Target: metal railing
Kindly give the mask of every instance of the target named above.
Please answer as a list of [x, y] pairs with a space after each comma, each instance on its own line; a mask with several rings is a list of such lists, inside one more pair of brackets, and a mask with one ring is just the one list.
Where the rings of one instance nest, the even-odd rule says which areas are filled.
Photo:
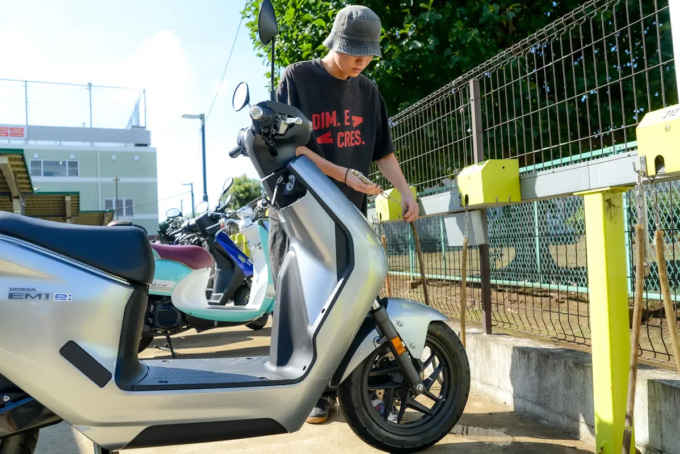
[[[452, 181], [461, 169], [476, 162], [474, 154], [483, 150], [483, 159], [519, 158], [521, 173], [529, 173], [636, 149], [635, 128], [646, 113], [678, 102], [668, 0], [592, 0], [392, 117], [392, 131], [398, 157], [408, 181], [416, 185], [420, 196], [450, 190]], [[579, 196], [545, 201], [530, 202], [488, 210], [492, 322], [494, 326], [588, 345], [590, 341], [588, 285], [583, 207]], [[446, 214], [416, 221], [425, 254], [425, 269], [430, 282], [429, 293], [436, 306], [453, 317], [459, 315], [460, 248], [447, 246], [441, 224]], [[412, 242], [406, 225], [384, 224], [377, 227], [386, 235], [392, 294], [422, 300]], [[672, 359], [658, 299], [658, 277], [653, 266], [646, 280], [646, 305], [641, 353], [645, 357], [666, 361]], [[671, 284], [674, 293], [680, 289], [680, 266], [675, 260], [678, 237], [677, 185], [673, 183], [658, 187], [664, 217]], [[469, 297], [466, 303], [468, 318], [481, 320], [480, 257], [473, 248], [468, 265]], [[636, 219], [629, 207], [626, 221], [630, 231]], [[371, 177], [384, 185], [388, 184], [375, 168]], [[634, 266], [629, 266], [631, 280]]]
[[146, 93], [144, 89], [104, 86], [89, 84], [77, 84], [5, 79], [0, 80], [0, 124], [54, 126], [128, 129], [132, 127], [146, 127]]

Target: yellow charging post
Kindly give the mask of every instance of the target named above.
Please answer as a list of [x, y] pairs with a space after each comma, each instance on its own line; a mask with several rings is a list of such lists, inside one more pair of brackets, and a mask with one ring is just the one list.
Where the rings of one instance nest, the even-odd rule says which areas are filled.
[[[625, 423], [629, 354], [629, 324], [624, 220], [623, 213], [623, 194], [626, 188], [604, 188], [578, 194], [584, 196], [590, 304], [591, 308], [593, 383], [597, 453], [620, 454]], [[517, 160], [489, 160], [465, 168], [458, 176], [458, 186], [462, 204], [472, 208], [478, 208], [520, 202], [521, 194], [518, 164]]]
[[515, 159], [491, 159], [464, 168], [456, 178], [461, 199], [461, 206], [480, 208], [486, 206], [520, 202], [521, 198], [519, 171], [519, 161]]
[[[385, 222], [402, 219], [402, 206], [400, 202], [402, 198], [400, 192], [395, 188], [384, 191], [383, 195], [378, 195], [375, 200], [375, 205], [376, 213], [380, 222]], [[417, 196], [416, 187], [411, 185], [410, 189], [414, 200]]]
[[[624, 218], [623, 213], [623, 194], [626, 188], [605, 188], [598, 190], [579, 193], [584, 199], [587, 246], [587, 253], [592, 349], [592, 358], [596, 448], [596, 453], [615, 454], [621, 453], [625, 419], [629, 357], [629, 320]], [[634, 444], [631, 452], [635, 452]]]

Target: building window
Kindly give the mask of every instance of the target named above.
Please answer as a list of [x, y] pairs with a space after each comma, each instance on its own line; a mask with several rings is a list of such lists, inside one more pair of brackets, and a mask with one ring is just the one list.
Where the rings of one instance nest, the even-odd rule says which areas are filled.
[[31, 160], [30, 167], [31, 176], [58, 177], [79, 177], [79, 162], [75, 160], [64, 161], [54, 160]]
[[[134, 217], [134, 199], [130, 198], [119, 198], [117, 200], [116, 209], [115, 209], [117, 217]], [[104, 200], [104, 209], [108, 211], [109, 210], [114, 210], [114, 204], [117, 199], [109, 198], [104, 199]]]
[[79, 175], [79, 162], [77, 161], [68, 161], [68, 176], [71, 177], [78, 177]]
[[30, 172], [31, 176], [42, 176], [42, 161], [40, 160], [31, 160], [30, 163]]

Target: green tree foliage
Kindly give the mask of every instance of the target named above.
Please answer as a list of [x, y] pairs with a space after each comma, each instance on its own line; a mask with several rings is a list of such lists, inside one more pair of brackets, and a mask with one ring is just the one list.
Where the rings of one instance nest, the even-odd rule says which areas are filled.
[[[670, 18], [664, 0], [659, 3], [627, 0], [602, 8], [605, 2], [584, 2], [580, 0], [534, 1], [499, 0], [494, 2], [475, 0], [414, 2], [410, 0], [359, 0], [348, 2], [337, 0], [273, 0], [280, 28], [276, 52], [277, 72], [290, 63], [322, 56], [327, 52], [321, 41], [329, 34], [336, 12], [348, 3], [364, 4], [380, 15], [384, 29], [382, 39], [383, 58], [375, 60], [364, 73], [378, 84], [392, 116], [482, 64], [485, 68], [474, 76], [479, 80], [482, 98], [481, 109], [485, 158], [519, 157], [521, 167], [555, 161], [568, 156], [601, 150], [635, 141], [635, 127], [646, 113], [677, 102]], [[421, 111], [393, 129], [397, 155], [408, 181], [419, 186], [419, 190], [437, 187], [473, 161], [469, 137], [472, 126], [465, 83], [454, 93], [447, 91]], [[248, 0], [243, 14], [258, 52], [267, 60], [268, 54], [256, 38], [256, 18], [259, 0]], [[585, 8], [575, 21], [572, 11], [581, 6]], [[507, 50], [503, 62], [492, 59]], [[386, 181], [375, 175], [378, 182], [385, 185]], [[419, 158], [427, 152], [427, 162]]]
[[[309, 0], [272, 0], [279, 24], [279, 34], [276, 45], [276, 58], [277, 72], [291, 63], [323, 56], [327, 50], [321, 43], [330, 32], [336, 12], [348, 4], [360, 4], [370, 7], [381, 17], [383, 29], [382, 43], [383, 57], [374, 62], [364, 73], [378, 84], [388, 107], [388, 113], [392, 115], [502, 51], [579, 5], [581, 0], [562, 0], [557, 2], [501, 0], [491, 3], [481, 0], [454, 2], [442, 0], [423, 2], [408, 0], [362, 0], [352, 1], [328, 0], [315, 1]], [[248, 0], [242, 14], [259, 55], [269, 61], [269, 54], [256, 38], [259, 0]]]
[[220, 198], [220, 203], [224, 202], [228, 194], [232, 194], [232, 199], [228, 206], [231, 209], [237, 209], [257, 199], [261, 196], [261, 188], [259, 180], [250, 178], [244, 174], [235, 178], [230, 190]]

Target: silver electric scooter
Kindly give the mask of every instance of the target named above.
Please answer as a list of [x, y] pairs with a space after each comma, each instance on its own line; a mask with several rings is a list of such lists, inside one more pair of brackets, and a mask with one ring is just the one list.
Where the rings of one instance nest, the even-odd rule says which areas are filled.
[[[469, 366], [462, 346], [439, 312], [419, 303], [398, 299], [376, 299], [388, 270], [381, 242], [359, 210], [305, 157], [295, 157], [295, 148], [308, 142], [311, 124], [296, 108], [274, 102], [262, 102], [249, 109], [253, 126], [240, 132], [238, 153], [247, 154], [254, 164], [290, 238], [290, 250], [283, 262], [278, 284], [270, 354], [264, 357], [140, 360], [137, 355], [149, 285], [153, 277], [153, 256], [143, 231], [133, 227], [106, 228], [60, 224], [4, 213], [0, 215], [0, 453], [33, 453], [39, 428], [64, 420], [92, 440], [102, 454], [122, 449], [243, 438], [298, 431], [326, 386], [338, 386], [340, 406], [350, 427], [367, 443], [389, 452], [414, 452], [434, 444], [449, 432], [464, 411], [469, 389]], [[261, 38], [269, 42], [277, 30], [272, 5], [265, 0], [259, 17]]]

